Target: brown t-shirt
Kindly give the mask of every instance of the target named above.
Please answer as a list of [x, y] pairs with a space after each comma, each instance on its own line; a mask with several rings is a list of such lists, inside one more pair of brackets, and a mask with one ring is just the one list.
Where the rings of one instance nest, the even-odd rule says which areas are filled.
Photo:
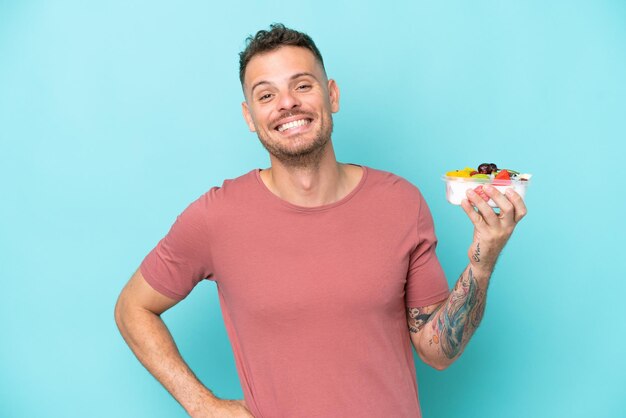
[[448, 297], [448, 285], [435, 253], [436, 241], [431, 214], [419, 190], [407, 181], [391, 173], [364, 167], [362, 179], [352, 192], [338, 202], [318, 207], [300, 207], [280, 199], [263, 184], [258, 169], [213, 188], [194, 202], [179, 216], [169, 232], [147, 256], [140, 268], [147, 282], [160, 293], [178, 300], [183, 299], [201, 279], [216, 281], [226, 329], [231, 342], [246, 403], [255, 417], [397, 417], [420, 417], [420, 413], [412, 352], [405, 308], [431, 305]]

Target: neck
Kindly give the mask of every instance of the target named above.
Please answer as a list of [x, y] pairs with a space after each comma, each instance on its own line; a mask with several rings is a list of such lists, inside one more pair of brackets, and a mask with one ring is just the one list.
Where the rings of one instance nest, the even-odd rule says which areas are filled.
[[336, 202], [347, 195], [355, 185], [354, 179], [346, 165], [337, 162], [331, 142], [330, 140], [321, 151], [319, 158], [307, 164], [298, 165], [286, 164], [278, 160], [274, 156], [270, 155], [272, 165], [270, 169], [261, 171], [261, 177], [267, 187], [276, 195], [282, 199], [299, 206], [311, 207], [320, 206]]

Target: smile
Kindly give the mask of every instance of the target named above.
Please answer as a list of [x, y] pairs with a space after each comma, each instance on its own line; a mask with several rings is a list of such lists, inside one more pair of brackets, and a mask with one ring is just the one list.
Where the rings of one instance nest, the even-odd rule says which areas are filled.
[[309, 124], [312, 121], [309, 119], [300, 119], [298, 120], [293, 121], [277, 126], [278, 127], [274, 128], [280, 132]]

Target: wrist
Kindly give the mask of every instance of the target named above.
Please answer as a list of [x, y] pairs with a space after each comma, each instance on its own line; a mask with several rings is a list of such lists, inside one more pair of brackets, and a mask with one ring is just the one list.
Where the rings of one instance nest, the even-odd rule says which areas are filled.
[[489, 279], [493, 272], [495, 265], [487, 265], [484, 263], [478, 263], [470, 262], [469, 266], [471, 269], [474, 277], [482, 279]]
[[185, 404], [181, 403], [184, 408], [191, 417], [203, 417], [205, 416], [209, 417], [213, 415], [212, 411], [218, 408], [222, 400], [218, 398], [207, 388], [202, 388], [199, 393], [196, 394], [190, 402], [186, 402]]

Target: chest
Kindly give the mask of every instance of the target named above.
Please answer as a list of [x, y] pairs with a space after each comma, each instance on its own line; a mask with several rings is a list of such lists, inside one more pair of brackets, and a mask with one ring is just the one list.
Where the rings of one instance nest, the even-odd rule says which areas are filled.
[[303, 316], [314, 316], [321, 319], [337, 317], [348, 311], [352, 313], [360, 311], [396, 314], [403, 303], [409, 257], [412, 246], [412, 231], [407, 227], [372, 216], [365, 217], [344, 217], [304, 216], [294, 219], [283, 219], [279, 216], [258, 219], [247, 217], [227, 228], [214, 240], [213, 259], [216, 282], [232, 313], [261, 321], [273, 320], [277, 318], [297, 320]]

